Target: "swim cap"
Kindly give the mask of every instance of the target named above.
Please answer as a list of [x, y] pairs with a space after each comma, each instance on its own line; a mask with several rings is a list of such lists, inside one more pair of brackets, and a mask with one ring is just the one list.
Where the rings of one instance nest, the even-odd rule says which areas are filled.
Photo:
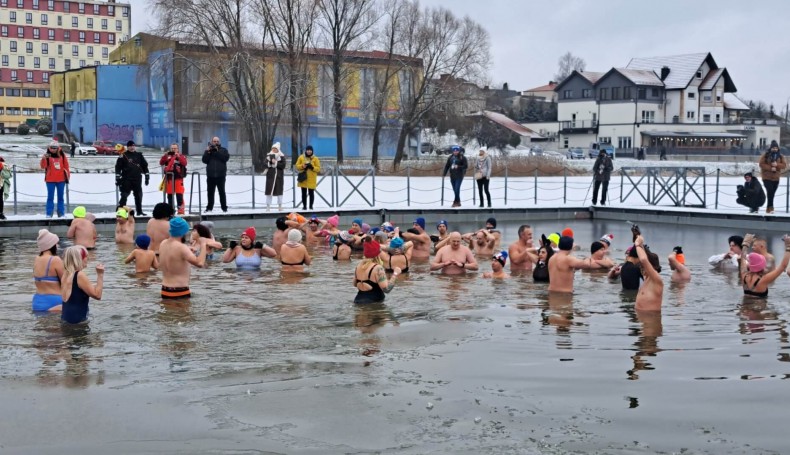
[[380, 253], [380, 243], [372, 241], [364, 242], [363, 250], [363, 254], [365, 258], [370, 258], [370, 259], [378, 257]]
[[299, 224], [303, 224], [307, 221], [305, 217], [295, 212], [293, 212], [288, 215], [287, 219], [292, 220], [290, 221], [295, 221]]
[[362, 219], [360, 218], [355, 218], [352, 220], [352, 224], [356, 224], [360, 226], [361, 227], [363, 223]]
[[289, 227], [286, 223], [286, 218], [284, 217], [280, 217], [275, 220], [276, 227], [280, 230], [284, 231]]
[[121, 144], [116, 144], [114, 148], [115, 148], [116, 152], [120, 153], [118, 154], [125, 152], [125, 147]]
[[387, 241], [388, 237], [388, 235], [386, 231], [384, 231], [378, 230], [374, 235], [374, 237], [380, 239], [385, 242]]
[[604, 243], [600, 241], [593, 241], [591, 245], [591, 254], [594, 254], [602, 249], [604, 249]]
[[85, 216], [85, 219], [91, 222], [94, 222], [96, 219], [96, 215], [92, 213], [88, 212]]
[[609, 233], [611, 234], [607, 234], [603, 235], [600, 239], [600, 242], [604, 243], [607, 247], [610, 246], [611, 246], [611, 241], [612, 243], [614, 237], [613, 234]]
[[440, 220], [437, 224], [437, 229], [440, 225], [444, 225], [447, 228], [449, 228], [448, 222], [445, 220]]
[[56, 234], [52, 233], [46, 229], [40, 229], [37, 240], [37, 245], [40, 252], [46, 251], [51, 249], [51, 248], [59, 243], [59, 238]]
[[414, 220], [414, 224], [415, 224], [419, 225], [424, 231], [426, 223], [424, 218], [423, 217], [419, 217]]
[[574, 233], [572, 229], [568, 227], [567, 227], [561, 231], [561, 236], [574, 238]]
[[382, 222], [381, 229], [385, 230], [388, 228], [394, 229], [394, 228], [391, 222], [387, 221], [383, 223]]
[[556, 233], [551, 233], [547, 238], [550, 242], [556, 245], [559, 243], [560, 239], [560, 235]]
[[503, 250], [493, 256], [493, 259], [497, 260], [503, 267], [505, 265], [508, 258], [508, 252]]
[[155, 205], [152, 214], [154, 219], [160, 220], [162, 219], [166, 219], [173, 215], [173, 209], [169, 204], [160, 202]]
[[390, 249], [398, 249], [403, 247], [404, 243], [403, 239], [398, 237], [396, 237], [389, 242]]
[[758, 273], [763, 271], [766, 266], [766, 261], [765, 257], [758, 253], [753, 252], [748, 254], [747, 258], [748, 260], [748, 268], [750, 272]]
[[339, 236], [339, 237], [343, 242], [347, 242], [346, 243], [351, 241], [353, 237], [352, 236], [349, 232], [344, 230], [345, 231], [340, 231]]
[[136, 238], [135, 242], [136, 246], [144, 250], [147, 250], [150, 244], [151, 240], [150, 236], [149, 236], [145, 234], [141, 234], [136, 237]]
[[562, 236], [559, 241], [558, 244], [559, 249], [563, 251], [569, 251], [572, 249], [573, 245], [573, 238], [568, 236]]
[[250, 240], [254, 242], [257, 234], [256, 229], [253, 227], [249, 227], [243, 231], [242, 234], [243, 235], [247, 236]]
[[491, 228], [496, 228], [497, 224], [497, 220], [495, 218], [491, 217], [487, 219], [486, 223], [487, 225], [489, 224], [493, 227]]
[[337, 227], [339, 224], [339, 217], [338, 215], [334, 215], [326, 219], [328, 225], [329, 224], [334, 227]]
[[76, 218], [84, 218], [86, 215], [87, 211], [85, 207], [83, 206], [77, 206], [73, 211], [73, 216]]
[[116, 217], [119, 217], [124, 219], [128, 219], [129, 214], [127, 210], [123, 208], [119, 208], [116, 212]]
[[302, 238], [302, 234], [300, 230], [296, 229], [293, 229], [288, 232], [288, 241], [293, 242], [301, 242]]
[[205, 226], [209, 231], [213, 231], [214, 227], [214, 223], [212, 221], [204, 220], [206, 221], [202, 221], [198, 224]]
[[371, 228], [369, 224], [365, 223], [364, 222], [361, 226], [361, 232], [364, 234], [369, 232]]
[[173, 217], [169, 222], [170, 227], [169, 229], [169, 233], [171, 237], [183, 237], [190, 230], [189, 225], [183, 218], [177, 217]]
[[316, 215], [312, 215], [309, 221], [310, 223], [319, 224], [320, 224], [318, 217]]

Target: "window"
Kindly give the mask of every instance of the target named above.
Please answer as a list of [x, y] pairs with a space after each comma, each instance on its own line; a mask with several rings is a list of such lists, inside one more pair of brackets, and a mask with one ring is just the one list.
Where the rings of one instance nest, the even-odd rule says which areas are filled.
[[39, 109], [39, 116], [44, 117], [50, 117], [51, 115], [51, 109]]
[[642, 118], [641, 122], [644, 123], [655, 123], [655, 111], [642, 110], [641, 114]]
[[107, 30], [108, 26], [108, 20], [106, 19], [101, 19], [101, 29], [103, 30]]
[[40, 39], [40, 29], [38, 28], [34, 28], [33, 31], [33, 38], [36, 39]]
[[77, 45], [72, 45], [72, 56], [77, 57], [79, 56], [79, 46]]
[[44, 55], [48, 55], [48, 43], [41, 43], [41, 53]]
[[62, 16], [57, 16], [57, 24], [58, 26], [62, 26]]
[[696, 72], [696, 78], [701, 79], [702, 77], [702, 72], [701, 70]]
[[47, 7], [49, 11], [53, 11], [54, 9], [54, 0], [48, 0], [48, 7]]
[[13, 23], [17, 22], [16, 21], [16, 13], [15, 11], [11, 11], [9, 14], [9, 21]]
[[69, 13], [70, 11], [70, 2], [66, 1], [63, 4], [64, 12]]
[[28, 82], [33, 82], [34, 78], [33, 77], [33, 71], [27, 71], [26, 74], [26, 78]]
[[602, 100], [608, 100], [609, 98], [608, 89], [606, 88], [603, 88], [599, 89], [599, 99]]
[[8, 55], [2, 55], [2, 66], [6, 67], [9, 66], [9, 59]]
[[98, 66], [102, 63], [100, 61], [96, 60], [95, 59], [93, 64], [94, 66]]
[[644, 88], [638, 88], [637, 93], [638, 91], [637, 95], [638, 99], [642, 100], [646, 99], [646, 89]]
[[32, 13], [26, 13], [25, 18], [26, 16], [26, 24], [32, 24], [33, 22], [33, 17]]
[[8, 26], [4, 25], [2, 26], [0, 26], [0, 35], [4, 37], [7, 37], [8, 35]]
[[56, 69], [56, 59], [54, 58], [49, 58], [49, 69]]
[[703, 114], [703, 120], [702, 118], [703, 123], [710, 123], [711, 118], [710, 114]]
[[93, 18], [87, 18], [87, 28], [92, 29], [93, 27]]
[[621, 149], [631, 149], [632, 139], [630, 136], [624, 136], [622, 137], [618, 137], [618, 148]]
[[111, 33], [109, 33], [108, 36], [108, 43], [111, 44], [115, 44], [115, 34]]
[[79, 33], [79, 42], [81, 43], [85, 43], [85, 32], [81, 31]]
[[686, 116], [687, 119], [692, 120], [695, 118], [695, 111], [687, 111]]
[[23, 116], [34, 116], [36, 112], [36, 109], [34, 108], [23, 108]]
[[571, 99], [573, 96], [573, 91], [571, 90], [564, 90], [563, 93], [563, 99]]
[[120, 20], [116, 20], [116, 31], [121, 31], [123, 30], [122, 25], [122, 21]]
[[115, 15], [115, 6], [113, 5], [108, 5], [108, 15], [113, 16]]
[[55, 30], [53, 29], [49, 29], [48, 32], [48, 36], [49, 40], [55, 40]]
[[201, 143], [202, 141], [201, 136], [202, 132], [200, 127], [198, 125], [194, 125], [192, 131], [192, 138], [194, 142]]
[[[20, 89], [13, 89], [10, 88], [6, 89], [6, 94], [7, 96], [18, 97], [20, 96]], [[11, 71], [12, 80], [16, 80], [16, 71]]]
[[20, 108], [16, 107], [8, 107], [6, 110], [7, 114], [10, 115], [20, 115]]
[[569, 138], [567, 136], [563, 136], [563, 148], [567, 149], [569, 146]]
[[617, 100], [621, 99], [621, 88], [619, 87], [612, 87], [611, 90], [612, 94], [611, 99], [613, 100]]
[[722, 91], [718, 90], [716, 92], [716, 100], [717, 102], [721, 102], [721, 92]]
[[592, 98], [592, 89], [582, 89], [582, 98]]
[[659, 89], [655, 88], [654, 88], [652, 89], [651, 90], [651, 95], [653, 98], [657, 98], [660, 96], [659, 93]]
[[8, 5], [8, 0], [0, 0], [0, 6], [5, 7], [9, 6]]
[[703, 101], [706, 102], [711, 102], [712, 100], [712, 95], [708, 93], [704, 94], [703, 95]]
[[40, 57], [34, 57], [34, 68], [39, 69], [40, 67]]
[[25, 66], [25, 57], [23, 56], [19, 56], [18, 59], [18, 65], [16, 65], [20, 68], [24, 68]]
[[102, 58], [107, 59], [109, 54], [109, 50], [107, 47], [103, 47], [102, 50]]
[[33, 8], [37, 10], [39, 9], [39, 0], [33, 0]]
[[721, 123], [721, 114], [715, 114], [715, 119], [716, 123]]
[[71, 60], [69, 59], [65, 59], [64, 62], [64, 66], [65, 70], [70, 70], [71, 68]]
[[24, 27], [17, 27], [17, 37], [22, 38], [24, 38]]
[[84, 60], [80, 60], [79, 63], [80, 68], [85, 67], [86, 65], [86, 61]]
[[37, 92], [36, 89], [22, 89], [22, 97], [36, 97]]
[[42, 82], [47, 83], [49, 82], [49, 74], [48, 72], [44, 72], [43, 74], [42, 72]]
[[696, 95], [694, 92], [688, 92], [688, 99], [695, 99]]
[[611, 137], [599, 137], [599, 142], [603, 144], [611, 144]]
[[95, 15], [99, 15], [100, 13], [100, 7], [98, 4], [94, 4], [93, 7], [93, 14]]
[[26, 42], [26, 53], [33, 53], [33, 43], [31, 42]]
[[100, 43], [100, 33], [98, 32], [94, 32], [94, 43]]
[[70, 41], [70, 31], [64, 29], [63, 36], [64, 41]]
[[631, 87], [623, 87], [623, 99], [631, 100]]
[[24, 6], [24, 0], [17, 0], [17, 7], [19, 8], [23, 8]]
[[80, 14], [84, 14], [85, 12], [85, 5], [83, 2], [79, 2], [81, 3], [78, 3], [78, 11]]
[[15, 41], [11, 41], [10, 44], [10, 51], [13, 52], [17, 52], [17, 42]]
[[79, 18], [78, 16], [74, 16], [73, 18], [72, 16], [72, 27], [74, 28], [78, 28], [79, 26]]
[[63, 45], [59, 44], [58, 45], [58, 54], [59, 56], [63, 55]]
[[0, 107], [0, 115], [3, 115], [4, 113], [4, 108]]
[[93, 46], [88, 46], [87, 49], [87, 56], [89, 57], [93, 57], [94, 51], [94, 50]]
[[124, 6], [122, 9], [122, 16], [125, 17], [129, 17], [129, 8], [128, 6]]

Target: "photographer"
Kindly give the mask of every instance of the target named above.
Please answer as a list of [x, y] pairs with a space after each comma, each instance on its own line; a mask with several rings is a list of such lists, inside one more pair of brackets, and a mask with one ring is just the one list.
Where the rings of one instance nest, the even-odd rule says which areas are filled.
[[305, 177], [299, 179], [298, 186], [301, 190], [301, 201], [303, 210], [307, 210], [308, 206], [308, 193], [309, 195], [309, 209], [313, 210], [315, 195], [315, 190], [317, 186], [317, 176], [321, 169], [320, 160], [314, 155], [314, 151], [312, 145], [307, 145], [303, 154], [299, 156], [295, 165], [297, 171]]
[[56, 191], [57, 193], [57, 213], [58, 217], [63, 217], [65, 211], [64, 190], [70, 179], [70, 169], [68, 160], [58, 142], [53, 140], [49, 145], [46, 152], [40, 162], [40, 167], [45, 170], [45, 181], [47, 189], [46, 214], [47, 218], [52, 218], [54, 209], [54, 197]]
[[766, 214], [774, 213], [774, 196], [778, 187], [781, 174], [787, 167], [786, 162], [779, 149], [778, 143], [774, 140], [771, 144], [770, 148], [762, 156], [759, 161], [760, 170], [767, 197], [767, 203]]
[[754, 178], [752, 173], [750, 172], [743, 175], [745, 180], [743, 185], [738, 185], [737, 190], [737, 196], [736, 203], [749, 207], [751, 213], [757, 213], [759, 209], [766, 201], [766, 196], [758, 180]]
[[119, 187], [120, 193], [120, 198], [118, 202], [119, 207], [126, 206], [129, 194], [132, 193], [135, 199], [136, 213], [139, 216], [147, 216], [142, 210], [142, 201], [143, 193], [142, 189], [143, 175], [145, 176], [145, 185], [149, 185], [150, 177], [147, 161], [142, 154], [136, 151], [136, 144], [130, 140], [125, 149], [120, 145], [116, 147], [120, 154], [115, 166], [116, 179], [115, 184]]
[[282, 210], [282, 199], [284, 183], [284, 177], [283, 173], [286, 163], [286, 158], [280, 149], [280, 143], [276, 142], [272, 147], [266, 158], [266, 163], [267, 167], [265, 189], [267, 211], [269, 209], [272, 201], [272, 196], [278, 196], [278, 210]]
[[170, 150], [161, 157], [160, 161], [160, 165], [164, 166], [164, 186], [163, 190], [167, 195], [168, 204], [174, 208], [174, 194], [177, 204], [177, 213], [182, 216], [185, 212], [184, 200], [183, 195], [185, 190], [183, 180], [187, 173], [187, 160], [185, 156], [180, 153], [178, 144], [174, 143], [170, 145]]
[[611, 173], [613, 169], [613, 164], [611, 159], [605, 150], [601, 149], [597, 158], [593, 166], [594, 180], [592, 203], [594, 206], [598, 201], [598, 195], [599, 189], [602, 185], [601, 197], [600, 202], [602, 206], [606, 204], [608, 187]]
[[202, 162], [206, 164], [206, 169], [208, 196], [208, 203], [205, 211], [210, 213], [213, 209], [214, 203], [215, 188], [219, 193], [219, 198], [222, 211], [227, 213], [227, 206], [225, 189], [225, 185], [227, 169], [227, 163], [229, 159], [229, 153], [227, 149], [221, 146], [219, 137], [214, 137], [207, 147], [202, 157]]

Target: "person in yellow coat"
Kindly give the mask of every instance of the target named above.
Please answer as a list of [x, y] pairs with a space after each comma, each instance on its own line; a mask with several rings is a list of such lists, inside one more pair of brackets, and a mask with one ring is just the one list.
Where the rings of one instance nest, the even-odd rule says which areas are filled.
[[298, 185], [301, 189], [301, 199], [303, 211], [308, 209], [308, 193], [309, 195], [309, 209], [313, 210], [315, 194], [315, 190], [317, 186], [317, 176], [320, 171], [320, 160], [316, 157], [312, 146], [308, 145], [305, 149], [304, 153], [298, 157], [295, 166], [298, 173]]

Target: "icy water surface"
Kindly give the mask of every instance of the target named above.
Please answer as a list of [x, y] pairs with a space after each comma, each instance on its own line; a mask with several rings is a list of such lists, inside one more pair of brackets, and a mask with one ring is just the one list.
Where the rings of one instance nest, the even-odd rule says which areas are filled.
[[[317, 247], [310, 273], [282, 275], [276, 262], [265, 260], [261, 272], [244, 273], [218, 263], [193, 273], [191, 305], [162, 305], [158, 297], [159, 276], [136, 277], [122, 261], [129, 249], [104, 240], [92, 255], [91, 272], [97, 258], [107, 266], [104, 301], [92, 302], [89, 327], [65, 329], [56, 316], [37, 317], [29, 313], [34, 240], [0, 240], [0, 400], [3, 404], [0, 447], [2, 453], [550, 453], [646, 454], [651, 453], [787, 453], [790, 449], [785, 433], [790, 369], [786, 315], [790, 309], [790, 278], [780, 276], [767, 302], [744, 303], [736, 276], [710, 271], [705, 259], [725, 249], [728, 230], [680, 228], [642, 225], [648, 244], [662, 256], [663, 276], [669, 277], [665, 256], [677, 243], [683, 245], [695, 280], [687, 286], [666, 285], [663, 314], [644, 317], [633, 312], [633, 298], [600, 274], [576, 273], [576, 293], [567, 301], [550, 300], [543, 284], [533, 284], [530, 276], [497, 283], [474, 276], [448, 277], [428, 273], [428, 264], [416, 263], [381, 306], [353, 307], [352, 263], [334, 263], [328, 251]], [[629, 235], [627, 223], [570, 222], [584, 248], [607, 231], [615, 233], [614, 256], [622, 256]], [[537, 233], [559, 231], [564, 225], [533, 223]], [[516, 224], [501, 227], [507, 244], [516, 237]], [[781, 252], [779, 233], [768, 233], [774, 251]]]

